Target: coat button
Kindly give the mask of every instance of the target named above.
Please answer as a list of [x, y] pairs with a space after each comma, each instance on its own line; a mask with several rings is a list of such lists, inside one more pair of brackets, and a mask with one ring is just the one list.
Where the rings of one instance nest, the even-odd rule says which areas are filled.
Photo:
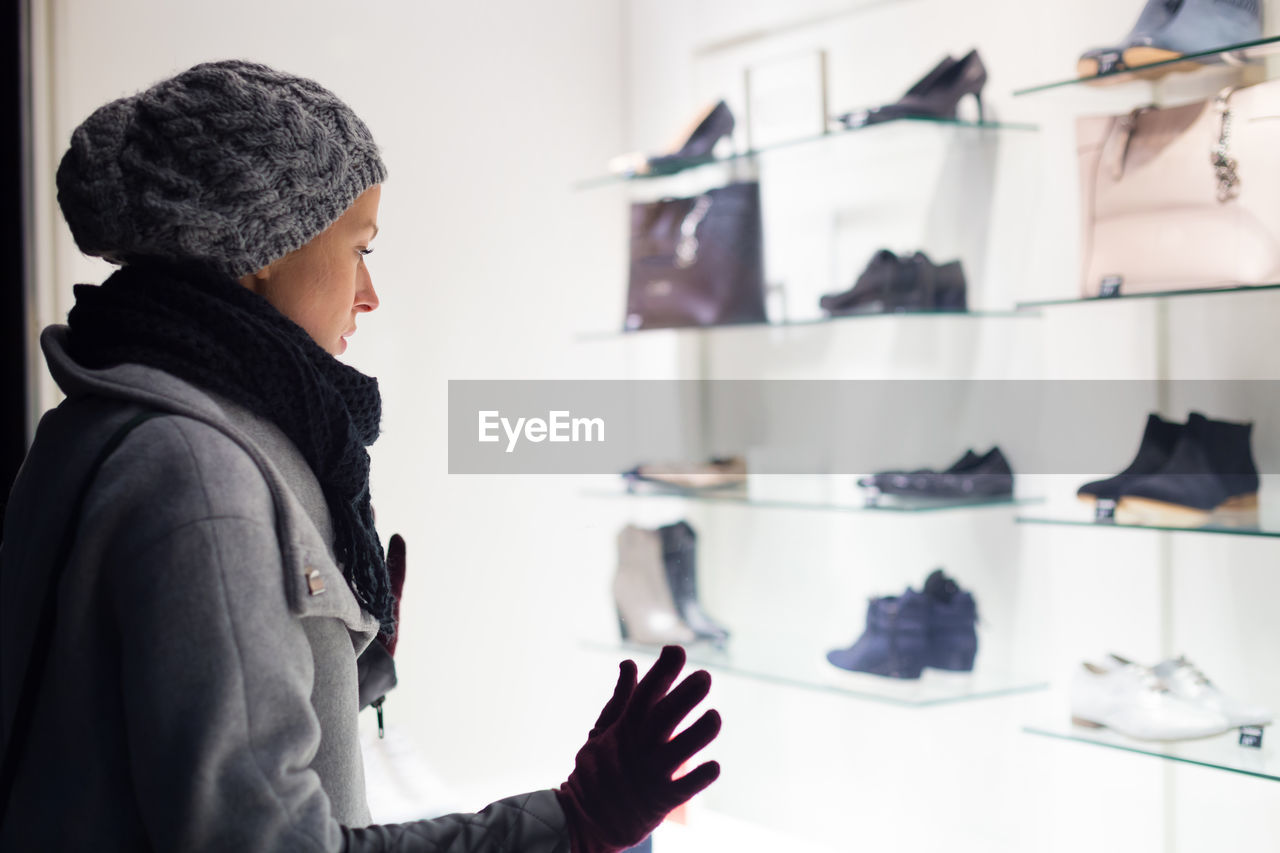
[[306, 578], [310, 595], [314, 596], [322, 594], [326, 591], [323, 579], [317, 569], [312, 568], [307, 571]]

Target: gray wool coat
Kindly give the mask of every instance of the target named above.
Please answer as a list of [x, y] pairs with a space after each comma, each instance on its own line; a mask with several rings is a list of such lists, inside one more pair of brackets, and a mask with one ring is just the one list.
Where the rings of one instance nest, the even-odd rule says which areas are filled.
[[0, 557], [0, 720], [6, 745], [44, 585], [85, 472], [110, 434], [142, 407], [167, 413], [138, 426], [104, 464], [85, 502], [59, 594], [54, 640], [27, 750], [0, 833], [0, 851], [444, 851], [569, 853], [565, 817], [550, 789], [500, 800], [478, 813], [370, 827], [357, 729], [360, 666], [377, 633], [377, 621], [360, 607], [334, 561], [329, 513], [317, 480], [292, 442], [272, 422], [163, 372], [133, 364], [87, 371], [66, 354], [66, 326], [50, 326], [40, 337], [50, 371], [69, 399], [44, 416], [6, 507]]

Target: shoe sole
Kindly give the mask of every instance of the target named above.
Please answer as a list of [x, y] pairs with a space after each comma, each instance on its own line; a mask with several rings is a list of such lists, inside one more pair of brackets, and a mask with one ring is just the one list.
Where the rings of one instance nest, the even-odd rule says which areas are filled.
[[1217, 737], [1230, 730], [1235, 726], [1196, 734], [1173, 737], [1155, 737], [1129, 732], [1095, 721], [1072, 715], [1071, 720], [1074, 726], [1096, 730], [1103, 730], [1108, 729], [1121, 735], [1135, 740], [1160, 742], [1197, 740]]
[[1211, 523], [1224, 526], [1244, 526], [1257, 523], [1258, 498], [1256, 493], [1231, 498], [1209, 511], [1187, 506], [1137, 497], [1121, 497], [1115, 511], [1115, 522], [1120, 524], [1194, 528], [1204, 526]]
[[1124, 65], [1138, 77], [1147, 80], [1157, 79], [1169, 73], [1194, 71], [1203, 66], [1200, 62], [1193, 60], [1163, 66], [1143, 72], [1140, 67], [1162, 62], [1168, 62], [1182, 58], [1182, 53], [1154, 47], [1131, 47], [1123, 51], [1122, 58]]

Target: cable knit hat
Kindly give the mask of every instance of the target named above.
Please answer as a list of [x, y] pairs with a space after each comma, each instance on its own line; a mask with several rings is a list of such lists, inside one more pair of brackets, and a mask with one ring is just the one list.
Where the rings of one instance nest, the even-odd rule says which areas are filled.
[[57, 172], [58, 202], [80, 251], [118, 263], [146, 257], [204, 262], [234, 278], [253, 272], [309, 242], [339, 218], [362, 192], [385, 179], [386, 170], [368, 128], [337, 96], [312, 80], [283, 73], [258, 63], [229, 60], [199, 64], [136, 94], [115, 100], [95, 110], [75, 131]]

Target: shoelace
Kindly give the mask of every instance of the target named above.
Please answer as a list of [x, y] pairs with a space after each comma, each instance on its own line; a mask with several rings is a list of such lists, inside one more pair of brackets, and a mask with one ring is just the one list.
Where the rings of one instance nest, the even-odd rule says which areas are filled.
[[1212, 687], [1212, 682], [1198, 668], [1193, 665], [1184, 657], [1179, 657], [1176, 661], [1177, 668], [1173, 676], [1189, 681], [1193, 693], [1199, 694]]
[[1122, 670], [1146, 692], [1166, 694], [1170, 692], [1169, 688], [1159, 676], [1151, 668], [1134, 663], [1126, 665]]

